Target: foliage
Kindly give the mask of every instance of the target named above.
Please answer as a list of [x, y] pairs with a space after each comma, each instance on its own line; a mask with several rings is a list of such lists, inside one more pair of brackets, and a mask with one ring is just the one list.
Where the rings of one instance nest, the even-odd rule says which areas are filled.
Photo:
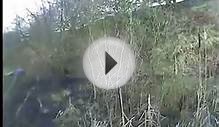
[[[65, 105], [65, 111], [60, 110], [54, 119], [55, 123], [60, 127], [81, 126], [151, 126], [201, 126], [216, 126], [219, 124], [214, 123], [219, 117], [218, 111], [219, 107], [218, 98], [219, 82], [218, 84], [219, 66], [219, 35], [217, 23], [206, 21], [206, 15], [218, 19], [211, 11], [205, 13], [202, 11], [208, 9], [213, 3], [204, 2], [191, 8], [177, 4], [173, 4], [155, 7], [150, 7], [145, 4], [149, 1], [140, 2], [139, 0], [134, 1], [112, 0], [106, 2], [102, 0], [92, 1], [81, 0], [80, 2], [67, 0], [56, 0], [54, 4], [50, 3], [48, 8], [43, 8], [39, 15], [30, 12], [32, 21], [29, 28], [23, 28], [19, 22], [14, 32], [5, 33], [4, 38], [5, 49], [4, 64], [4, 69], [9, 70], [18, 66], [23, 67], [27, 72], [27, 76], [23, 78], [27, 81], [30, 81], [36, 77], [43, 79], [49, 78], [49, 75], [54, 75], [61, 78], [68, 70], [68, 75], [75, 76], [83, 76], [81, 64], [83, 53], [88, 45], [94, 40], [104, 36], [114, 36], [123, 39], [129, 43], [134, 50], [136, 56], [138, 67], [134, 76], [127, 85], [117, 90], [106, 91], [90, 86], [85, 88], [87, 93], [89, 93], [89, 97], [77, 97], [72, 103], [73, 97], [69, 95], [74, 93], [70, 90], [63, 90], [63, 87], [59, 87], [55, 90], [45, 91], [48, 98], [40, 97], [46, 101], [52, 103]], [[34, 85], [28, 82], [22, 83], [18, 86], [29, 87]], [[25, 95], [26, 91], [20, 91], [16, 90], [13, 97], [20, 94]], [[17, 19], [17, 21], [24, 23], [22, 19]], [[23, 103], [20, 100], [16, 105]], [[62, 86], [63, 84], [59, 82], [57, 84]], [[78, 87], [75, 91], [81, 91]], [[21, 33], [28, 36], [21, 36]]]

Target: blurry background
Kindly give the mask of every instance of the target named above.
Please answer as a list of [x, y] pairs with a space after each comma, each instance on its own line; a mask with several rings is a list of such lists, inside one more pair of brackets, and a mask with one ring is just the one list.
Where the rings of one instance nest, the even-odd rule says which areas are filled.
[[[3, 122], [5, 127], [120, 127], [118, 126], [127, 127], [155, 127], [159, 126], [166, 127], [217, 127], [219, 123], [219, 11], [219, 0], [213, 0], [102, 0], [60, 0], [46, 1], [22, 0], [18, 1], [12, 0], [3, 0], [3, 24], [4, 28], [3, 33], [3, 67], [4, 81], [3, 88], [4, 110]], [[138, 67], [132, 79], [124, 87], [114, 90], [108, 91], [96, 88], [92, 84], [88, 82], [83, 73], [82, 64], [82, 59], [84, 51], [91, 42], [103, 36], [111, 36], [120, 38], [126, 41], [134, 49], [137, 60]]]

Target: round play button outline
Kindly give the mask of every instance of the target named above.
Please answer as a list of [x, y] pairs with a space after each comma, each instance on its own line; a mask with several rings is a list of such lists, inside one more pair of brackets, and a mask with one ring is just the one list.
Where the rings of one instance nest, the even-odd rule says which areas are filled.
[[83, 66], [84, 72], [87, 78], [96, 86], [100, 88], [107, 89], [114, 89], [122, 86], [126, 84], [134, 73], [136, 65], [135, 64], [135, 58], [134, 53], [131, 49], [128, 44], [121, 40], [117, 38], [111, 37], [105, 37], [97, 40], [92, 43], [86, 50], [83, 57]]

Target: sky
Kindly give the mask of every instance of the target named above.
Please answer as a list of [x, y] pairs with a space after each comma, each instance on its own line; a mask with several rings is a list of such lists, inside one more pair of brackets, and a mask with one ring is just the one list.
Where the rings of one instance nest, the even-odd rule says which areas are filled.
[[15, 15], [18, 15], [22, 17], [26, 16], [27, 13], [26, 8], [27, 8], [32, 11], [34, 12], [38, 10], [41, 2], [41, 0], [3, 0], [3, 31], [7, 31], [7, 29], [11, 29], [9, 28], [13, 27], [12, 22], [13, 22], [15, 17], [17, 16]]

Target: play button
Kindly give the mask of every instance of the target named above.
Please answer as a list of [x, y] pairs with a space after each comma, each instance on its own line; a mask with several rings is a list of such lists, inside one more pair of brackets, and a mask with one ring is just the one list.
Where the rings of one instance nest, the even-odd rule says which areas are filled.
[[106, 51], [105, 53], [105, 65], [106, 63], [105, 68], [105, 74], [107, 74], [117, 63]]
[[109, 38], [102, 38], [95, 41], [87, 48], [83, 57], [83, 67], [85, 74], [90, 81], [91, 82], [95, 85], [100, 88], [107, 89], [114, 89], [122, 86], [126, 84], [130, 79], [135, 69], [135, 59], [133, 51], [131, 49], [128, 44], [119, 39], [115, 38], [107, 37]]

